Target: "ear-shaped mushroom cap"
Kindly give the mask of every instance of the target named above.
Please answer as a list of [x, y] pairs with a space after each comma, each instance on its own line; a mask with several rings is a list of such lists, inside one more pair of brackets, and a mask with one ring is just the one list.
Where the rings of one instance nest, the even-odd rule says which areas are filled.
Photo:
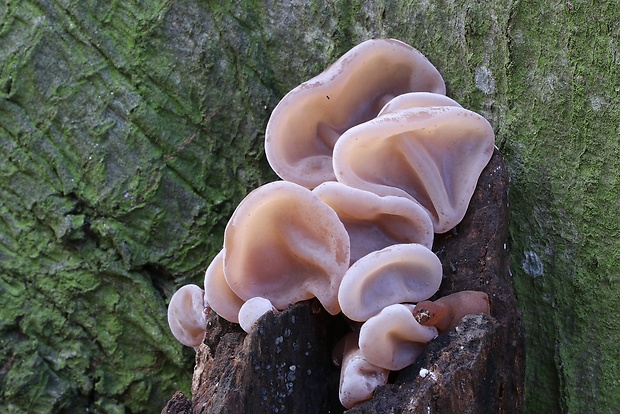
[[434, 301], [423, 301], [416, 304], [412, 312], [415, 319], [421, 324], [425, 326], [435, 326], [440, 333], [448, 331], [455, 327], [464, 316], [471, 314], [490, 314], [489, 299], [487, 293], [480, 291], [459, 291], [440, 298]]
[[241, 307], [239, 313], [238, 318], [240, 326], [246, 333], [250, 333], [260, 317], [268, 312], [276, 310], [268, 299], [260, 297], [254, 297], [245, 302]]
[[309, 190], [293, 183], [281, 181], [267, 184], [251, 192], [239, 205], [233, 214], [225, 230], [224, 251], [224, 274], [229, 286], [243, 301], [257, 296], [269, 299], [277, 309], [284, 309], [290, 304], [316, 297], [330, 314], [336, 314], [341, 311], [337, 300], [338, 287], [349, 264], [350, 247], [348, 234], [335, 212]]
[[360, 349], [365, 359], [372, 364], [394, 371], [402, 369], [412, 364], [424, 349], [425, 344], [437, 336], [438, 332], [435, 327], [422, 326], [413, 317], [410, 305], [396, 304], [384, 308], [380, 313], [366, 321], [362, 326], [360, 331], [359, 342]]
[[389, 375], [389, 370], [374, 365], [366, 361], [359, 348], [358, 343], [358, 332], [351, 332], [341, 339], [343, 350], [341, 365], [341, 369], [339, 391], [339, 398], [341, 403], [345, 408], [349, 409], [362, 402], [371, 399], [376, 388], [387, 383]]
[[171, 331], [177, 340], [185, 346], [198, 347], [203, 341], [206, 331], [206, 327], [205, 308], [209, 306], [204, 301], [204, 292], [198, 285], [185, 285], [180, 288], [173, 294], [168, 307], [168, 321]]
[[387, 306], [399, 303], [416, 302], [430, 298], [439, 288], [442, 278], [442, 266], [440, 261], [432, 251], [420, 244], [400, 244], [387, 247], [379, 251], [373, 252], [363, 257], [350, 267], [343, 277], [338, 296], [342, 312], [353, 321], [365, 321]]
[[238, 313], [244, 301], [235, 294], [230, 287], [225, 279], [223, 266], [224, 252], [222, 249], [215, 257], [205, 272], [204, 286], [205, 290], [205, 300], [216, 313], [225, 319], [234, 323], [238, 323]]
[[321, 200], [334, 209], [343, 223], [350, 237], [351, 251], [351, 263], [370, 253], [394, 244], [411, 243], [421, 244], [430, 249], [434, 240], [433, 226], [428, 214], [419, 204], [403, 197], [386, 196], [382, 197], [367, 191], [353, 188], [337, 182], [327, 182], [316, 187], [313, 191]]
[[395, 96], [412, 91], [425, 91], [445, 94], [445, 84], [437, 69], [418, 51], [405, 43], [392, 39], [377, 39], [364, 42], [350, 50], [322, 73], [292, 90], [281, 100], [272, 113], [267, 126], [265, 138], [265, 152], [271, 167], [280, 177], [312, 189], [323, 182], [335, 180], [332, 164], [332, 150], [340, 135], [351, 127], [375, 117], [384, 104]]
[[386, 114], [350, 129], [341, 136], [334, 149], [334, 168], [339, 181], [350, 186], [367, 190], [383, 196], [392, 195], [407, 197], [420, 203], [430, 214], [436, 234], [448, 231], [461, 221], [465, 214], [480, 174], [491, 158], [494, 148], [494, 133], [489, 123], [480, 115], [457, 106], [442, 107], [412, 108]]
[[442, 94], [427, 92], [412, 92], [397, 96], [385, 104], [377, 116], [380, 116], [392, 113], [396, 113], [402, 110], [407, 109], [423, 107], [450, 106], [462, 107], [459, 103], [448, 97]]

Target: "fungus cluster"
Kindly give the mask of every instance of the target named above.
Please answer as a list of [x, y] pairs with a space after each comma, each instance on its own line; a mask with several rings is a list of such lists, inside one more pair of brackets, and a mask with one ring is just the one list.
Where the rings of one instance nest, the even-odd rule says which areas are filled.
[[391, 39], [368, 40], [350, 50], [321, 74], [291, 90], [277, 105], [268, 122], [265, 138], [267, 160], [282, 180], [267, 184], [249, 193], [236, 209], [226, 227], [222, 251], [213, 259], [205, 274], [204, 289], [191, 284], [178, 290], [169, 302], [168, 321], [173, 334], [184, 345], [198, 347], [205, 334], [205, 311], [210, 309], [249, 332], [263, 313], [281, 310], [294, 303], [316, 297], [330, 315], [342, 314], [352, 329], [336, 346], [333, 359], [341, 368], [340, 401], [347, 408], [372, 397], [376, 387], [387, 383], [389, 371], [399, 370], [413, 363], [429, 341], [455, 326], [468, 313], [489, 313], [488, 297], [482, 292], [461, 292], [431, 301], [442, 281], [442, 265], [431, 249], [435, 233], [445, 233], [463, 219], [480, 174], [490, 159], [495, 145], [492, 126], [481, 116], [462, 107], [445, 95], [445, 83], [436, 68], [419, 52], [403, 42]]

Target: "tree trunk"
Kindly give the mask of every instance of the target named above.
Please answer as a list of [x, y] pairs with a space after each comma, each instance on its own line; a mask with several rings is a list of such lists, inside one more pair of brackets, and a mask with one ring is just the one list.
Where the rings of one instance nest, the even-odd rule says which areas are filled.
[[[517, 307], [509, 269], [506, 245], [508, 234], [508, 175], [502, 157], [496, 153], [482, 174], [465, 218], [453, 231], [436, 237], [433, 249], [442, 261], [444, 278], [438, 296], [469, 290], [483, 291], [488, 295], [491, 315], [467, 315], [455, 328], [431, 341], [413, 365], [392, 374], [390, 383], [377, 389], [372, 399], [356, 406], [346, 413], [503, 413], [520, 414], [523, 407], [525, 351], [521, 313]], [[281, 312], [266, 314], [248, 336], [237, 325], [229, 323], [212, 312], [208, 317], [206, 337], [197, 354], [191, 405], [193, 414], [225, 413], [234, 410], [245, 413], [341, 413], [344, 409], [338, 399], [339, 371], [333, 364], [331, 356], [335, 344], [350, 329], [342, 316], [331, 317], [315, 300], [294, 305]], [[178, 408], [176, 396], [161, 413], [168, 414], [184, 414], [185, 406]]]
[[277, 178], [268, 167], [263, 150], [264, 129], [271, 110], [287, 91], [318, 73], [357, 42], [376, 37], [395, 37], [424, 52], [445, 78], [449, 97], [487, 117], [496, 130], [496, 143], [505, 157], [511, 180], [511, 269], [527, 332], [526, 413], [551, 412], [608, 413], [620, 411], [620, 320], [617, 316], [619, 290], [620, 222], [614, 213], [620, 203], [619, 152], [620, 11], [615, 1], [420, 1], [313, 1], [235, 2], [228, 5], [192, 0], [134, 2], [21, 0], [0, 3], [0, 379], [0, 405], [6, 412], [158, 412], [177, 388], [189, 394], [194, 352], [175, 343], [166, 325], [166, 304], [176, 287], [191, 282], [200, 284], [205, 268], [221, 247], [224, 224], [247, 190]]

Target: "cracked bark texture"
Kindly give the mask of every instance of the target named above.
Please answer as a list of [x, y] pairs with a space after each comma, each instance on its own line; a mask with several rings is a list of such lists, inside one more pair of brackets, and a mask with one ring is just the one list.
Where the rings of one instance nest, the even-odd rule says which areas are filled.
[[512, 272], [527, 331], [526, 412], [614, 413], [620, 411], [620, 337], [619, 298], [620, 221], [615, 213], [620, 202], [619, 148], [620, 12], [615, 1], [391, 1], [241, 1], [229, 6], [194, 0], [153, 0], [110, 2], [90, 0], [1, 0], [0, 5], [0, 322], [0, 405], [5, 412], [158, 412], [175, 390], [189, 391], [194, 352], [175, 343], [165, 323], [166, 304], [176, 287], [191, 282], [200, 284], [205, 268], [221, 246], [224, 224], [247, 190], [275, 179], [265, 160], [261, 141], [269, 113], [286, 91], [316, 74], [355, 44], [372, 37], [395, 37], [419, 49], [435, 64], [446, 80], [448, 94], [467, 108], [483, 114], [494, 127], [511, 176], [511, 236]]

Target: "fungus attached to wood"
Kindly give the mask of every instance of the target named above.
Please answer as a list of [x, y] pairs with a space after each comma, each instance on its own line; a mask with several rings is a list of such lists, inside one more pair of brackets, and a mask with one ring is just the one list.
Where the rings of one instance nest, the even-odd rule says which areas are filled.
[[471, 314], [490, 314], [489, 298], [485, 292], [477, 291], [460, 291], [445, 296], [433, 301], [422, 301], [416, 304], [412, 311], [414, 317], [421, 325], [428, 326], [435, 326], [441, 334], [450, 330], [456, 326], [464, 316]]
[[233, 214], [225, 230], [224, 245], [224, 274], [229, 287], [243, 300], [258, 297], [268, 298], [277, 309], [283, 309], [290, 304], [316, 297], [330, 314], [336, 314], [340, 312], [337, 296], [341, 280], [349, 264], [350, 247], [348, 234], [335, 212], [309, 190], [294, 183], [280, 181], [267, 184], [251, 192], [239, 205]]
[[228, 321], [235, 323], [239, 322], [238, 317], [239, 311], [244, 301], [235, 294], [230, 287], [225, 279], [223, 266], [224, 252], [222, 249], [215, 257], [205, 272], [204, 284], [205, 292], [205, 300], [216, 313]]
[[349, 268], [343, 278], [340, 287], [338, 298], [343, 314], [354, 321], [365, 321], [389, 305], [401, 303], [416, 302], [428, 299], [438, 290], [442, 279], [442, 267], [440, 261], [434, 253], [423, 245], [413, 243], [393, 245], [364, 256]]
[[387, 383], [389, 375], [389, 370], [379, 367], [368, 362], [361, 353], [358, 343], [359, 332], [351, 332], [344, 336], [338, 345], [342, 353], [340, 364], [341, 368], [339, 388], [339, 399], [341, 403], [345, 408], [349, 409], [358, 404], [371, 398], [376, 388]]
[[341, 134], [353, 126], [371, 120], [387, 102], [394, 97], [408, 92], [423, 91], [445, 94], [445, 84], [437, 69], [418, 51], [405, 43], [392, 39], [375, 39], [361, 43], [345, 54], [322, 73], [291, 90], [277, 105], [268, 122], [265, 138], [265, 150], [267, 158], [274, 171], [281, 177], [309, 188], [313, 188], [324, 182], [336, 180], [332, 165], [332, 151]]
[[[348, 409], [371, 398], [379, 386], [387, 384], [390, 371], [398, 371], [414, 363], [431, 339], [453, 328], [465, 314], [490, 312], [488, 296], [483, 292], [459, 292], [429, 302], [442, 283], [442, 263], [431, 250], [435, 233], [445, 233], [463, 220], [480, 174], [494, 152], [494, 134], [491, 126], [484, 118], [445, 96], [445, 86], [440, 74], [418, 51], [395, 39], [369, 40], [352, 49], [322, 73], [289, 92], [276, 107], [268, 123], [265, 138], [265, 151], [271, 167], [285, 180], [267, 184], [251, 192], [235, 210], [225, 230], [224, 245], [205, 273], [204, 298], [199, 287], [187, 287], [171, 300], [168, 317], [175, 337], [188, 346], [198, 346], [204, 337], [206, 301], [221, 316], [250, 333], [260, 317], [273, 310], [276, 327], [285, 327], [285, 337], [293, 332], [282, 319], [291, 304], [315, 297], [319, 300], [292, 308], [306, 307], [321, 328], [312, 334], [321, 340], [307, 342], [306, 354], [296, 354], [300, 343], [292, 342], [293, 355], [309, 361], [313, 350], [332, 344], [333, 333], [341, 334], [345, 324], [337, 318], [338, 326], [324, 323], [326, 316], [318, 302], [332, 315], [342, 312], [353, 331], [345, 335], [332, 354], [341, 366], [339, 400]], [[271, 372], [271, 361], [265, 370], [253, 364], [255, 353], [251, 352], [230, 378], [242, 378], [243, 386], [254, 387], [249, 372]], [[280, 404], [285, 386], [287, 395], [293, 394], [292, 379], [275, 390]], [[284, 371], [278, 371], [278, 381], [299, 371], [297, 362]], [[322, 366], [321, 370], [303, 369], [305, 375], [327, 380]], [[232, 400], [224, 409], [234, 408], [241, 399], [236, 388], [231, 386]], [[267, 328], [245, 337], [254, 347]], [[315, 322], [302, 322], [293, 315], [290, 322], [303, 330]], [[423, 357], [444, 350], [438, 340]], [[261, 385], [260, 407], [269, 398]], [[261, 384], [274, 384], [273, 378], [261, 376]], [[230, 364], [230, 352], [223, 363]]]
[[457, 106], [435, 106], [426, 108], [415, 107], [387, 113], [350, 129], [343, 134], [334, 147], [333, 156], [334, 170], [338, 181], [350, 186], [363, 189], [384, 196], [390, 195], [406, 197], [419, 203], [427, 210], [433, 222], [435, 234], [448, 231], [461, 221], [465, 214], [480, 174], [489, 161], [494, 149], [494, 132], [488, 121], [478, 114]]
[[250, 333], [260, 317], [269, 312], [277, 310], [268, 299], [260, 297], [254, 297], [245, 302], [240, 308], [238, 316], [238, 320], [241, 327], [246, 333]]
[[205, 312], [208, 308], [208, 304], [204, 302], [204, 291], [197, 285], [190, 284], [181, 287], [173, 294], [168, 307], [168, 323], [172, 333], [179, 342], [186, 346], [197, 347], [202, 343], [206, 332], [206, 325]]
[[353, 188], [337, 182], [327, 182], [316, 187], [313, 191], [321, 200], [334, 209], [343, 223], [350, 237], [351, 253], [351, 264], [373, 251], [377, 251], [394, 244], [411, 243], [418, 243], [430, 249], [434, 240], [433, 226], [429, 216], [419, 204], [403, 197], [388, 196], [382, 197], [367, 191]]
[[438, 332], [435, 327], [423, 326], [415, 319], [409, 306], [402, 304], [389, 305], [376, 315], [370, 318], [362, 325], [359, 336], [359, 347], [365, 359], [372, 364], [393, 371], [402, 369], [412, 364], [424, 349], [425, 344], [437, 336]]

